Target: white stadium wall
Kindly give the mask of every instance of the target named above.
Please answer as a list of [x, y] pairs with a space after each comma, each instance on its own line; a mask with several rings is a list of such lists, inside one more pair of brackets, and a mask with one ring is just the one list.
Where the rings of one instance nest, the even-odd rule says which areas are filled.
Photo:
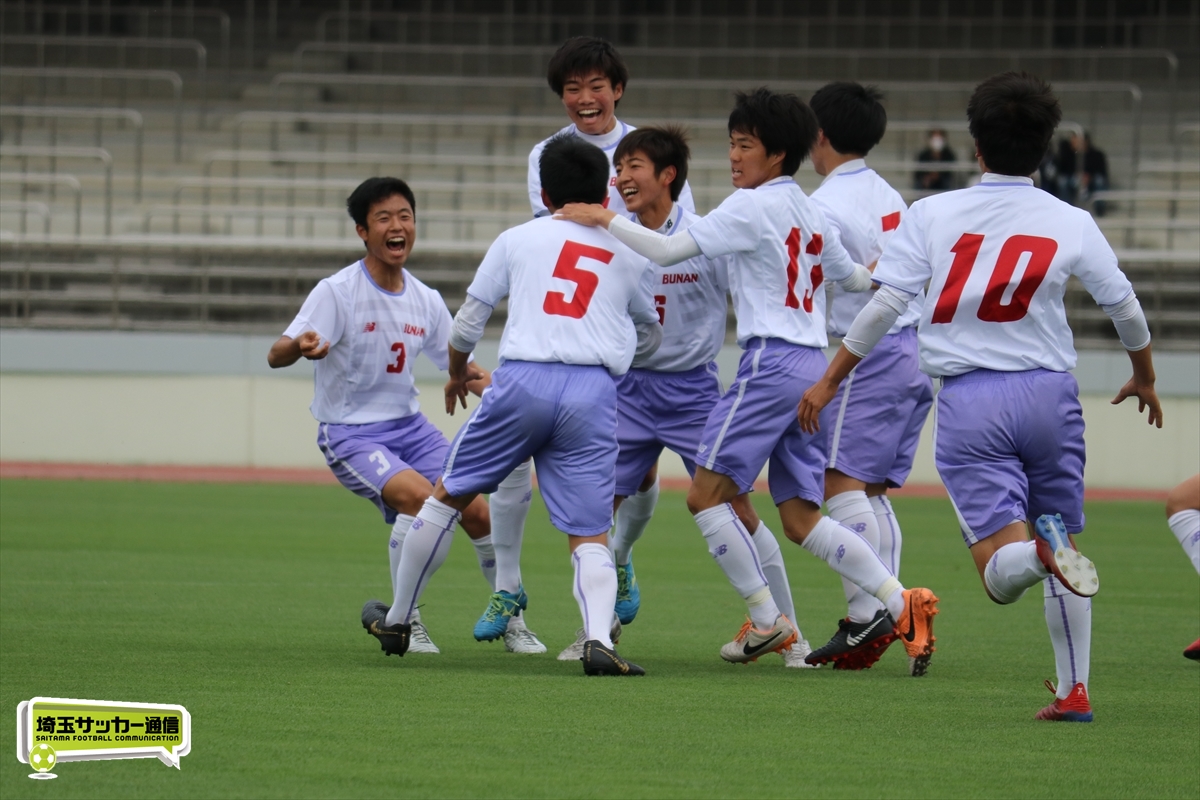
[[[307, 410], [312, 394], [311, 365], [303, 364], [273, 373], [264, 364], [270, 337], [8, 331], [0, 335], [0, 460], [100, 464], [159, 464], [251, 467], [323, 467], [323, 460], [315, 444], [316, 424]], [[1113, 408], [1108, 402], [1128, 372], [1122, 353], [1084, 353], [1077, 371], [1087, 424], [1088, 459], [1087, 482], [1090, 488], [1129, 489], [1165, 489], [1200, 470], [1200, 354], [1161, 354], [1156, 358], [1167, 426], [1161, 431], [1148, 428], [1132, 403]], [[461, 410], [452, 418], [444, 412], [438, 375], [426, 360], [420, 359], [421, 406], [428, 417], [450, 436], [466, 417]], [[938, 484], [932, 458], [932, 422], [926, 425], [911, 483]], [[679, 459], [668, 452], [660, 464], [664, 476], [684, 477]], [[737, 349], [726, 348], [720, 360], [724, 377], [733, 375]], [[495, 364], [495, 342], [478, 354], [482, 364]]]

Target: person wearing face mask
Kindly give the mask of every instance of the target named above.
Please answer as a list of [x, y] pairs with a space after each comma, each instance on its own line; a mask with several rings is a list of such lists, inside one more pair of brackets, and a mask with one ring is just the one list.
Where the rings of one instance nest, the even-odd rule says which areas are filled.
[[[947, 143], [945, 131], [938, 129], [932, 129], [929, 134], [927, 145], [917, 155], [917, 162], [952, 162], [956, 160], [956, 155]], [[914, 188], [919, 190], [934, 191], [946, 191], [954, 188], [953, 181], [953, 173], [944, 171], [919, 171], [914, 174]]]

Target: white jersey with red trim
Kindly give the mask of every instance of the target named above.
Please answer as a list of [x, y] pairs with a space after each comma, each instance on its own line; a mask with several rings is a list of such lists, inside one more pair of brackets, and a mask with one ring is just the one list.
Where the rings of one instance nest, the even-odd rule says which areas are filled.
[[635, 323], [658, 324], [658, 317], [642, 281], [648, 264], [605, 230], [543, 216], [503, 232], [491, 245], [466, 293], [491, 307], [508, 295], [508, 315], [498, 352], [501, 363], [508, 360], [605, 366], [615, 376], [628, 371], [636, 345]]
[[905, 292], [916, 293], [928, 282], [928, 294], [918, 329], [922, 370], [933, 376], [953, 376], [981, 368], [1002, 371], [1021, 371], [1039, 368], [1065, 372], [1076, 366], [1076, 356], [1063, 302], [1066, 282], [1074, 274], [1099, 305], [1115, 304], [1127, 298], [1134, 288], [1119, 268], [1115, 254], [1090, 215], [1036, 188], [1029, 178], [985, 173], [979, 185], [915, 201], [879, 260], [874, 279]]
[[[644, 289], [653, 299], [663, 330], [661, 345], [653, 354], [634, 359], [632, 367], [663, 372], [682, 372], [707, 364], [715, 359], [724, 341], [728, 306], [727, 296], [729, 288], [727, 256], [715, 260], [699, 256], [666, 268], [650, 262], [644, 278]], [[658, 232], [667, 236], [677, 235], [701, 218], [676, 204]], [[630, 220], [638, 222], [636, 214], [629, 214]]]
[[824, 280], [844, 280], [854, 273], [855, 264], [829, 226], [822, 211], [804, 193], [791, 177], [783, 176], [753, 189], [738, 189], [717, 208], [694, 223], [688, 230], [706, 257], [713, 259], [728, 255], [729, 280], [737, 319], [737, 342], [743, 348], [752, 337], [780, 338], [798, 345], [823, 348], [827, 346]]
[[[866, 266], [876, 262], [908, 208], [899, 193], [884, 180], [861, 159], [853, 159], [831, 170], [810, 197], [822, 210], [830, 227], [836, 230], [845, 249], [856, 262]], [[870, 300], [871, 292], [847, 292], [835, 283], [830, 283], [827, 328], [830, 336], [843, 338], [856, 316]], [[888, 332], [894, 334], [919, 322], [925, 294], [922, 290]]]
[[[620, 141], [630, 132], [637, 129], [631, 125], [617, 120], [614, 129], [606, 134], [592, 135], [580, 132], [574, 124], [569, 125], [559, 131], [555, 136], [566, 134], [574, 135], [599, 148], [608, 156], [610, 168], [608, 196], [604, 204], [606, 208], [622, 215], [628, 214], [624, 201], [616, 186], [616, 168], [613, 162], [613, 156]], [[532, 150], [529, 157], [527, 180], [528, 192], [532, 210], [535, 217], [547, 215], [549, 211], [541, 200], [541, 185], [539, 163], [541, 154], [550, 137], [538, 143]], [[685, 182], [680, 194], [679, 203], [689, 211], [694, 213], [695, 207], [689, 183]]]
[[313, 331], [330, 344], [328, 355], [314, 362], [314, 399], [310, 408], [318, 422], [337, 424], [363, 424], [407, 417], [420, 411], [412, 372], [412, 362], [423, 350], [439, 369], [448, 369], [448, 342], [453, 320], [440, 293], [419, 281], [407, 270], [403, 270], [404, 288], [397, 294], [378, 287], [361, 260], [318, 282], [283, 335], [294, 339], [307, 331]]

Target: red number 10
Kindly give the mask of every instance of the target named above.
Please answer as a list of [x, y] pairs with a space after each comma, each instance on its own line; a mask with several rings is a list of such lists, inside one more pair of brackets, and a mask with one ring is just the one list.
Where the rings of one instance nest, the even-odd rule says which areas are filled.
[[[979, 319], [986, 322], [1007, 322], [1018, 321], [1026, 316], [1030, 301], [1044, 279], [1057, 250], [1057, 241], [1048, 238], [1024, 235], [1014, 235], [1007, 239], [1002, 246], [977, 313]], [[975, 264], [984, 235], [964, 233], [951, 249], [955, 255], [931, 319], [932, 324], [952, 322], [967, 281]], [[1008, 304], [1002, 302], [1021, 256], [1029, 252], [1030, 257], [1021, 279], [1017, 285]]]
[[[787, 276], [787, 292], [784, 305], [789, 308], [801, 308], [801, 300], [796, 296], [795, 288], [799, 275], [799, 261], [801, 234], [799, 228], [792, 228], [785, 241], [788, 253]], [[822, 265], [818, 263], [813, 266], [810, 272], [811, 288], [805, 290], [803, 298], [803, 307], [806, 312], [813, 313], [813, 300], [816, 291], [823, 281]], [[805, 250], [805, 254], [819, 256], [823, 248], [823, 240], [821, 234], [813, 234]]]

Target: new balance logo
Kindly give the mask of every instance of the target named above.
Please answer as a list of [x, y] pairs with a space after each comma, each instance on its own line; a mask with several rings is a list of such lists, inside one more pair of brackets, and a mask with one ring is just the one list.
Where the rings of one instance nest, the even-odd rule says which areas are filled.
[[858, 523], [850, 527], [857, 533], [861, 534], [865, 531], [867, 527], [867, 523]]
[[400, 545], [397, 539], [391, 538], [389, 542], [389, 547], [392, 549], [397, 549]]
[[844, 545], [839, 545], [835, 555], [838, 562], [842, 560], [846, 552], [846, 549]]
[[728, 549], [726, 544], [722, 544], [713, 551], [712, 552], [712, 557], [717, 558], [726, 554]]
[[527, 491], [523, 497], [521, 502], [526, 503], [530, 502], [532, 497], [532, 491]]
[[376, 322], [371, 321], [365, 324], [363, 328], [363, 332], [371, 332], [375, 331], [376, 327]]
[[413, 522], [411, 526], [412, 530], [417, 530], [423, 527], [424, 523], [421, 519], [417, 518]]
[[487, 569], [494, 568], [497, 562], [493, 559], [487, 559], [480, 562], [480, 567]]

